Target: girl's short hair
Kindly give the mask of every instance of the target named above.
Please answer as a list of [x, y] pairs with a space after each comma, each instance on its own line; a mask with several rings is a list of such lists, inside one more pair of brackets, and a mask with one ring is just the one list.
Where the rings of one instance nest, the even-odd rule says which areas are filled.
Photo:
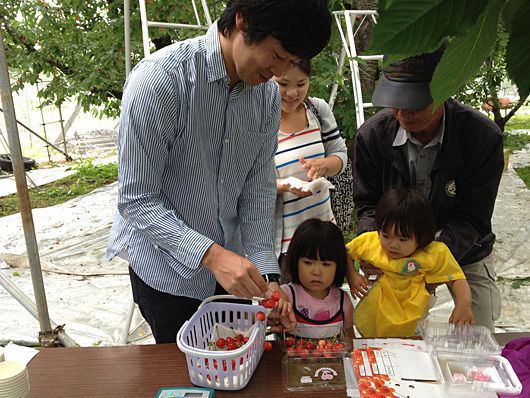
[[323, 261], [334, 261], [337, 266], [334, 280], [332, 286], [337, 287], [342, 286], [346, 275], [347, 265], [347, 255], [343, 236], [341, 231], [337, 225], [331, 222], [313, 218], [305, 221], [297, 228], [290, 243], [287, 254], [286, 263], [292, 282], [300, 284], [300, 280], [298, 274], [298, 262], [301, 257], [305, 257], [311, 259], [319, 259]]
[[419, 248], [423, 248], [433, 241], [435, 237], [436, 227], [434, 213], [431, 205], [424, 195], [415, 189], [410, 187], [400, 187], [387, 190], [377, 205], [375, 218], [377, 230], [389, 233], [396, 233], [407, 238], [415, 238]]

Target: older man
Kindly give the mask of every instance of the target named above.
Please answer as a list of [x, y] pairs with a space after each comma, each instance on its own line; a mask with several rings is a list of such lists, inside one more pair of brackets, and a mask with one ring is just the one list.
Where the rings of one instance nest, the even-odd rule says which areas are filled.
[[[451, 98], [439, 106], [434, 106], [429, 87], [434, 70], [444, 51], [443, 47], [436, 52], [408, 58], [390, 65], [386, 68], [375, 89], [372, 101], [374, 105], [386, 108], [373, 116], [361, 126], [357, 134], [354, 158], [354, 199], [358, 216], [358, 228], [360, 233], [375, 229], [374, 210], [384, 191], [394, 186], [412, 186], [419, 190], [431, 201], [437, 216], [437, 239], [447, 245], [463, 269], [472, 291], [472, 308], [476, 323], [494, 330], [494, 322], [500, 315], [500, 294], [495, 282], [496, 275], [490, 257], [495, 239], [491, 226], [491, 219], [503, 167], [503, 149], [502, 132], [494, 123], [481, 113]], [[376, 273], [373, 269], [365, 266], [367, 273]]]

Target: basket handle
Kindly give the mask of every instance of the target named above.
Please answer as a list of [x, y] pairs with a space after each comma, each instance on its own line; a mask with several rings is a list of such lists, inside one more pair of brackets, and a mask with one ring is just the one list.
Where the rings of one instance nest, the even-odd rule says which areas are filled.
[[247, 301], [249, 300], [258, 301], [258, 302], [264, 299], [265, 298], [261, 297], [243, 298], [228, 294], [224, 295], [217, 295], [211, 296], [207, 298], [199, 305], [198, 310], [206, 304], [215, 300], [222, 299], [240, 300], [243, 301], [243, 300]]

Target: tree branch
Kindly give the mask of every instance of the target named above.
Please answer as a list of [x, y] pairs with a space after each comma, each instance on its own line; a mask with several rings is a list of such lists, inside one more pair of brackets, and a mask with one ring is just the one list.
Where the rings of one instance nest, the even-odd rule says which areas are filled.
[[[5, 30], [14, 41], [19, 43], [26, 48], [28, 52], [33, 53], [40, 53], [27, 38], [26, 36], [17, 33], [9, 23], [4, 15], [0, 15], [0, 20], [4, 26]], [[55, 59], [45, 57], [44, 60], [45, 62], [61, 71], [64, 75], [69, 75], [73, 74], [73, 70], [69, 67], [63, 63]]]

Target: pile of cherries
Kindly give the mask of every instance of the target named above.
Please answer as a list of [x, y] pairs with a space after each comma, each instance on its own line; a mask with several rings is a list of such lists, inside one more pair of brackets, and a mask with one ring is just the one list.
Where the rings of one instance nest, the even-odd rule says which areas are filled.
[[343, 354], [346, 350], [346, 345], [336, 339], [327, 340], [325, 339], [316, 340], [301, 338], [289, 337], [284, 338], [285, 347], [289, 357], [299, 357], [303, 358], [316, 357], [329, 357], [327, 358], [335, 357], [339, 354]]
[[248, 336], [243, 336], [242, 334], [238, 334], [233, 337], [219, 338], [214, 342], [216, 347], [222, 350], [229, 351], [235, 350], [242, 347], [246, 343], [248, 342], [249, 338]]

